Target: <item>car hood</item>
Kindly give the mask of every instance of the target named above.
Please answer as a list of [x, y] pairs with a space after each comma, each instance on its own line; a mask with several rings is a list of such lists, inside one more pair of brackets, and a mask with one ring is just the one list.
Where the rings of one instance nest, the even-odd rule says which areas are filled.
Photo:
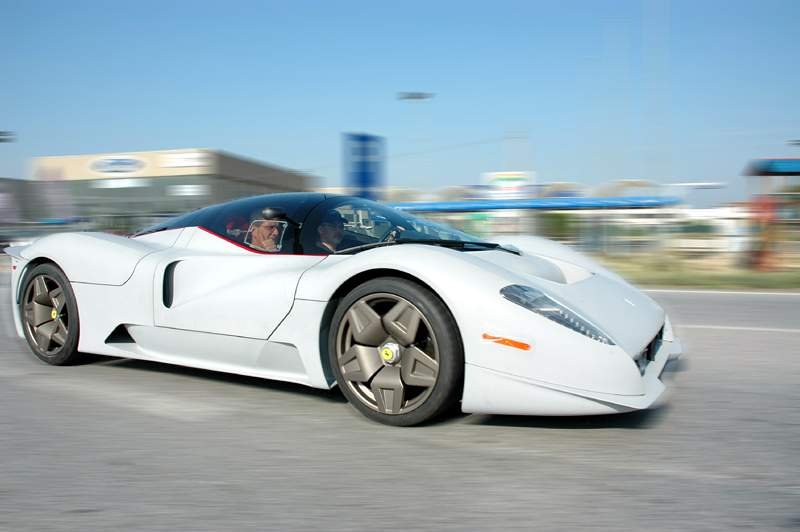
[[[550, 249], [547, 256], [536, 255], [529, 250], [519, 255], [499, 250], [484, 251], [471, 253], [477, 258], [507, 271], [509, 276], [518, 278], [520, 283], [537, 288], [600, 328], [620, 347], [633, 358], [637, 356], [652, 340], [664, 324], [665, 314], [662, 308], [645, 294], [587, 258], [572, 251], [560, 255]], [[580, 258], [581, 265], [561, 257], [572, 259]]]

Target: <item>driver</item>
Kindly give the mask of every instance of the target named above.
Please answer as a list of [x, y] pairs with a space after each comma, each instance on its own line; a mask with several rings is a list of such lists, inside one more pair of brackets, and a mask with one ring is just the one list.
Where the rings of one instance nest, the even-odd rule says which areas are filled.
[[336, 251], [344, 236], [344, 231], [345, 219], [337, 210], [332, 210], [324, 215], [317, 228], [319, 238], [316, 243], [317, 252], [327, 254], [332, 253]]

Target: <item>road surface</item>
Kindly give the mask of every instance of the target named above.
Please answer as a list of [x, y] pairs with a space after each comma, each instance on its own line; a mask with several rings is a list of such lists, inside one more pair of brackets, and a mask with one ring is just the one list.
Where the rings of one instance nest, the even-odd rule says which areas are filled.
[[[796, 295], [652, 292], [669, 309], [687, 352], [686, 360], [673, 375], [669, 403], [655, 411], [597, 418], [538, 418], [455, 415], [433, 426], [394, 429], [369, 422], [349, 407], [337, 391], [317, 391], [292, 385], [144, 362], [96, 357], [81, 366], [58, 368], [39, 363], [13, 334], [7, 303], [0, 314], [0, 530], [326, 530], [466, 530], [533, 529], [667, 530], [800, 529], [800, 296]], [[8, 301], [8, 273], [2, 273], [0, 301]]]

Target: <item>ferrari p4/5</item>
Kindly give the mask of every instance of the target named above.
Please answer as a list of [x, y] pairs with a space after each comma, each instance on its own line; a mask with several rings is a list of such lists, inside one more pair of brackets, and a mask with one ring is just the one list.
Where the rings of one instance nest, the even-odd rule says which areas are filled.
[[189, 366], [327, 388], [337, 385], [352, 405], [369, 418], [392, 425], [415, 425], [434, 418], [458, 403], [464, 412], [529, 415], [581, 415], [623, 412], [649, 408], [666, 390], [660, 377], [668, 361], [682, 352], [665, 312], [652, 299], [594, 261], [562, 245], [534, 236], [502, 237], [490, 242], [364, 199], [315, 193], [288, 193], [246, 198], [204, 208], [163, 222], [128, 237], [88, 232], [49, 235], [24, 246], [5, 249], [12, 258], [12, 300], [16, 330], [40, 360], [55, 365], [71, 363], [82, 352]]

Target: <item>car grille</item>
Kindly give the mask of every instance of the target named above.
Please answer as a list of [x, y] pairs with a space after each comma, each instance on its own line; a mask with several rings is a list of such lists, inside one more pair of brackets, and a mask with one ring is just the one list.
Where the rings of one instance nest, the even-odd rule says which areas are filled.
[[655, 337], [650, 342], [641, 352], [636, 359], [636, 363], [642, 376], [645, 372], [648, 364], [653, 361], [662, 343], [664, 327], [662, 325]]

